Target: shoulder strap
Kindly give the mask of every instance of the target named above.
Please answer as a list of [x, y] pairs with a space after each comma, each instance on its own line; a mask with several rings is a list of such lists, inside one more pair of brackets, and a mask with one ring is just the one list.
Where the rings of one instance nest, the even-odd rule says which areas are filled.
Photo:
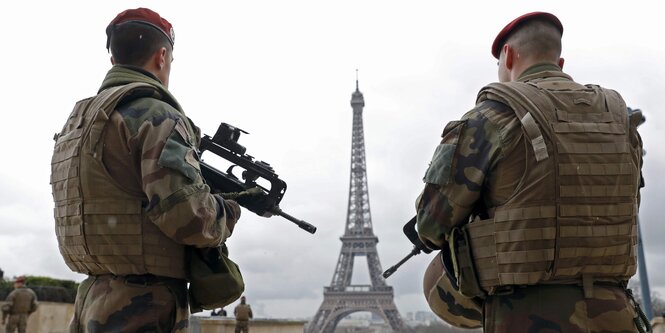
[[[542, 119], [536, 120], [533, 114], [530, 110], [538, 110], [538, 106], [530, 99], [526, 97], [526, 90], [531, 89], [537, 89], [529, 84], [523, 83], [512, 82], [510, 83], [492, 83], [485, 87], [479, 92], [477, 102], [480, 102], [488, 99], [498, 101], [507, 105], [513, 110], [523, 126], [526, 135], [532, 146], [537, 162], [543, 161], [549, 157], [543, 135], [539, 126], [538, 122], [542, 123]], [[536, 111], [536, 115], [540, 114]]]
[[90, 102], [88, 105], [90, 124], [88, 140], [88, 143], [84, 149], [89, 152], [94, 152], [97, 148], [97, 144], [101, 137], [104, 127], [110, 116], [123, 96], [138, 88], [149, 88], [158, 91], [151, 84], [136, 82], [128, 84], [109, 88], [102, 91], [95, 97]]

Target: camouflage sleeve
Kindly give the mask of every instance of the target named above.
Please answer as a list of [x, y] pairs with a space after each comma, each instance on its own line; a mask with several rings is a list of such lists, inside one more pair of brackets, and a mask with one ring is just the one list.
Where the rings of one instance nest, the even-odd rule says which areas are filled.
[[32, 300], [30, 309], [30, 313], [33, 313], [38, 309], [39, 305], [38, 298], [35, 292], [31, 289], [29, 289], [30, 292], [32, 296]]
[[[125, 110], [119, 110], [131, 133], [129, 147], [141, 152], [139, 159], [142, 189], [149, 201], [146, 211], [153, 222], [168, 236], [178, 243], [200, 247], [213, 247], [219, 245], [231, 233], [226, 225], [227, 215], [223, 206], [223, 199], [217, 198], [210, 193], [210, 188], [204, 183], [200, 170], [195, 138], [189, 127], [186, 119], [165, 103], [152, 99], [145, 99], [134, 102]], [[132, 110], [149, 109], [134, 116]]]
[[16, 294], [15, 290], [14, 290], [10, 292], [6, 299], [7, 304], [11, 307], [9, 308], [13, 307], [14, 303], [15, 296]]
[[481, 198], [481, 189], [485, 182], [487, 174], [501, 154], [501, 130], [485, 116], [486, 109], [491, 107], [494, 102], [486, 101], [478, 105], [464, 116], [460, 121], [453, 121], [447, 124], [442, 134], [442, 139], [435, 151], [432, 159], [424, 177], [425, 187], [416, 201], [418, 234], [423, 242], [433, 249], [440, 249], [445, 245], [446, 235], [455, 227], [462, 225], [468, 221], [470, 215]]

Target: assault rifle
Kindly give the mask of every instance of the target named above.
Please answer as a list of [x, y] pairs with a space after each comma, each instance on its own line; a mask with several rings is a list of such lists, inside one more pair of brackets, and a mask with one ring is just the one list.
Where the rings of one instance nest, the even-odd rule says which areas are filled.
[[[240, 205], [260, 216], [267, 217], [278, 215], [294, 223], [309, 233], [314, 234], [317, 228], [309, 223], [291, 216], [280, 209], [279, 204], [286, 190], [286, 183], [278, 177], [274, 170], [267, 162], [254, 160], [252, 156], [246, 154], [246, 148], [237, 142], [241, 133], [249, 134], [238, 128], [222, 122], [217, 131], [213, 137], [204, 134], [199, 147], [201, 155], [205, 150], [223, 158], [232, 164], [225, 173], [202, 161], [200, 163], [202, 175], [214, 193], [220, 193], [226, 199], [234, 200]], [[256, 182], [260, 178], [270, 183], [269, 189]], [[237, 166], [243, 170], [239, 178], [232, 172]]]
[[414, 245], [414, 246], [410, 253], [396, 264], [385, 271], [382, 275], [385, 278], [387, 278], [393, 274], [398, 268], [412, 257], [422, 252], [427, 253], [433, 252], [419, 239], [416, 229], [416, 216], [415, 216], [403, 226], [403, 232], [406, 236]]

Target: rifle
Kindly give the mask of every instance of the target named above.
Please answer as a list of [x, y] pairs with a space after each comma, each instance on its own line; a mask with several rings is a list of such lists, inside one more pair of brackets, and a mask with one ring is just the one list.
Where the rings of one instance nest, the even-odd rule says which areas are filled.
[[[222, 193], [223, 198], [234, 200], [240, 205], [260, 216], [267, 217], [278, 215], [294, 223], [309, 233], [314, 234], [317, 228], [282, 211], [279, 205], [286, 190], [286, 183], [278, 177], [274, 170], [267, 162], [254, 160], [252, 156], [246, 154], [246, 148], [237, 142], [241, 133], [249, 133], [226, 123], [221, 123], [213, 137], [206, 135], [202, 137], [199, 149], [201, 155], [205, 150], [223, 158], [232, 164], [225, 173], [202, 161], [200, 163], [202, 175], [213, 193]], [[256, 182], [260, 178], [270, 182], [270, 187], [266, 188]], [[235, 167], [243, 169], [240, 179], [232, 172]]]
[[382, 275], [385, 278], [387, 278], [393, 274], [398, 268], [412, 257], [422, 252], [427, 254], [432, 252], [419, 238], [416, 229], [416, 216], [415, 216], [407, 222], [403, 227], [403, 232], [406, 236], [414, 245], [414, 246], [410, 253], [396, 264], [385, 271]]

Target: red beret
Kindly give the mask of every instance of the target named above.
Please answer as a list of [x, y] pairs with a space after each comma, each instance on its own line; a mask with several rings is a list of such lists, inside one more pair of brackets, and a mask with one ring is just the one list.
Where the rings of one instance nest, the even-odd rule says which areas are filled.
[[18, 276], [15, 281], [17, 283], [24, 283], [25, 281], [25, 277], [23, 276]]
[[546, 20], [550, 22], [563, 34], [563, 27], [561, 23], [558, 18], [554, 15], [546, 12], [532, 12], [523, 15], [517, 18], [504, 27], [499, 33], [496, 37], [492, 45], [491, 51], [493, 56], [499, 60], [500, 50], [506, 40], [513, 31], [513, 30], [519, 26], [523, 23], [531, 19], [540, 18]]
[[168, 39], [173, 47], [175, 37], [173, 28], [170, 22], [163, 18], [157, 13], [147, 8], [138, 8], [136, 9], [128, 9], [118, 14], [109, 24], [106, 30], [107, 38], [107, 49], [109, 46], [110, 40], [113, 29], [114, 26], [128, 22], [135, 22], [147, 24], [161, 31]]

